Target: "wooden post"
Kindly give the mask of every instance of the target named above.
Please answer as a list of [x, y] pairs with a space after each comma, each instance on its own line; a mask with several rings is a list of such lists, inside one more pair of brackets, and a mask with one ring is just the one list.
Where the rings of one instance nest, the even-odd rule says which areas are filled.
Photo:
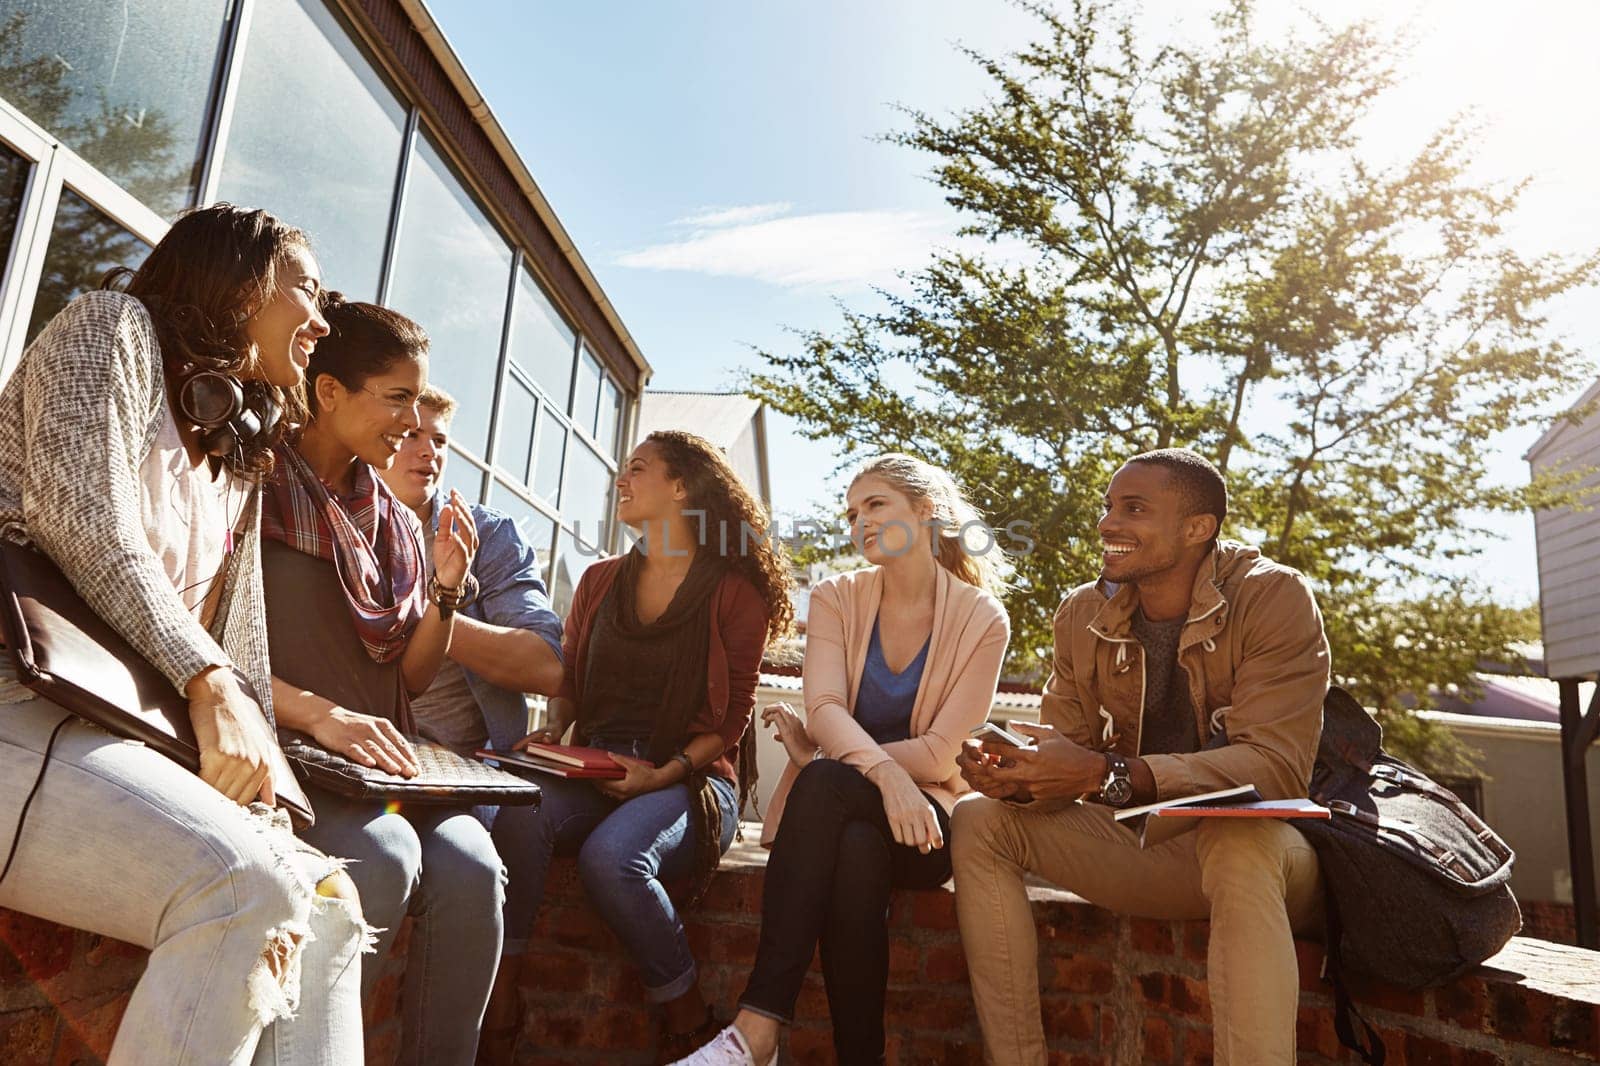
[[1586, 753], [1600, 731], [1600, 684], [1591, 700], [1587, 714], [1579, 706], [1579, 678], [1567, 678], [1558, 680], [1560, 698], [1561, 744], [1571, 879], [1576, 919], [1576, 945], [1593, 950], [1600, 949], [1600, 924], [1597, 920], [1597, 898], [1586, 766]]

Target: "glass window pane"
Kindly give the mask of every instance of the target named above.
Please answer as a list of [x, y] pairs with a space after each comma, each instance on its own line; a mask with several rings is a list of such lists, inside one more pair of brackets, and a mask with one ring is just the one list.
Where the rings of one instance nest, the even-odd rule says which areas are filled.
[[553, 504], [560, 504], [561, 477], [567, 440], [567, 429], [554, 415], [552, 409], [546, 406], [539, 428], [537, 462], [533, 485], [536, 494]]
[[586, 348], [580, 356], [571, 412], [573, 423], [592, 435], [595, 431], [595, 417], [602, 376], [599, 364]]
[[430, 381], [448, 392], [460, 403], [452, 427], [456, 441], [474, 453], [485, 457], [512, 257], [511, 248], [450, 168], [429, 135], [419, 135], [408, 177], [388, 304], [419, 322], [431, 337]]
[[9, 272], [10, 256], [31, 170], [32, 164], [0, 143], [0, 268]]
[[558, 531], [549, 584], [553, 610], [564, 617], [570, 607], [573, 593], [584, 572], [603, 557], [604, 553], [577, 544], [568, 532]]
[[533, 432], [538, 403], [534, 393], [514, 374], [508, 371], [504, 387], [497, 451], [497, 464], [522, 482], [529, 478], [529, 467], [533, 452]]
[[256, 0], [244, 57], [244, 66], [221, 172], [219, 198], [243, 205], [261, 206], [311, 234], [326, 286], [360, 300], [376, 299], [408, 109], [372, 65], [324, 0]]
[[520, 531], [534, 549], [538, 559], [542, 576], [549, 585], [551, 550], [556, 528], [555, 522], [523, 499], [505, 482], [497, 480], [490, 506], [512, 517]]
[[561, 317], [530, 273], [525, 270], [519, 274], [509, 351], [510, 357], [532, 378], [551, 400], [564, 409], [570, 391], [576, 335]]
[[208, 108], [229, 0], [126, 0], [113, 4], [100, 0], [9, 0], [0, 32], [0, 94], [159, 214], [170, 216], [190, 205], [196, 183]]
[[457, 449], [452, 441], [447, 458], [447, 463], [442, 478], [439, 499], [447, 498], [449, 490], [454, 489], [470, 502], [483, 502], [484, 484], [481, 468]]
[[98, 287], [109, 271], [121, 265], [136, 269], [150, 253], [151, 247], [104, 214], [69, 187], [63, 187], [54, 220], [37, 295], [34, 302], [27, 337], [30, 342], [72, 298]]
[[563, 525], [574, 532], [579, 539], [592, 546], [604, 546], [612, 518], [610, 503], [613, 475], [609, 467], [587, 446], [575, 443], [570, 449], [562, 509]]
[[615, 453], [617, 446], [616, 436], [620, 420], [621, 404], [621, 392], [615, 384], [607, 377], [603, 382], [600, 397], [598, 419], [595, 439], [601, 447], [611, 453]]

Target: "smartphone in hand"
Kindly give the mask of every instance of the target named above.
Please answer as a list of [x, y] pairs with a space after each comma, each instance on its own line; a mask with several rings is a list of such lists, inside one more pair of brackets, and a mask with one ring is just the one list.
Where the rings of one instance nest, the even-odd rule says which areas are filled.
[[971, 730], [971, 736], [985, 742], [993, 742], [1016, 748], [1031, 748], [1035, 746], [1035, 742], [1031, 739], [1023, 737], [991, 722], [984, 722]]

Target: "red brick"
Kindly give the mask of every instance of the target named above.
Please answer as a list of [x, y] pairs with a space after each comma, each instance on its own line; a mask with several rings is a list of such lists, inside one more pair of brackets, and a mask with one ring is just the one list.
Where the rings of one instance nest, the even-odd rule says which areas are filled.
[[19, 1064], [45, 1062], [55, 1041], [58, 1018], [49, 1007], [0, 1014], [0, 1062]]
[[803, 1028], [795, 1027], [788, 1031], [788, 1043], [790, 1054], [794, 1061], [803, 1064], [820, 1063], [832, 1063], [834, 1056], [831, 1029]]
[[1099, 1034], [1097, 1008], [1093, 1002], [1077, 997], [1046, 995], [1041, 998], [1043, 1027], [1048, 1042], [1055, 1042], [1063, 1039], [1076, 1042], [1087, 1042], [1096, 1040]]
[[1347, 986], [1358, 1007], [1372, 1007], [1383, 1010], [1420, 1017], [1426, 1014], [1426, 996], [1422, 991], [1402, 989], [1369, 981], [1350, 981]]
[[143, 960], [148, 956], [147, 950], [106, 936], [93, 936], [89, 948], [85, 951], [84, 960], [89, 966], [99, 967], [111, 961], [120, 959]]
[[1542, 995], [1532, 994], [1519, 986], [1508, 984], [1489, 985], [1489, 1003], [1488, 1016], [1489, 1026], [1493, 1032], [1508, 1039], [1531, 1044], [1545, 1044], [1548, 1039], [1548, 999]]
[[955, 898], [953, 892], [941, 889], [915, 891], [903, 894], [910, 896], [910, 920], [918, 930], [958, 930], [959, 926], [955, 906]]
[[0, 909], [0, 947], [17, 961], [21, 973], [33, 984], [44, 983], [64, 973], [72, 963], [76, 935], [73, 930], [21, 913]]
[[1111, 992], [1115, 979], [1111, 964], [1106, 960], [1090, 956], [1066, 956], [1053, 959], [1053, 969], [1048, 988], [1058, 991], [1102, 994]]
[[75, 1066], [79, 1063], [98, 1063], [107, 1058], [118, 1027], [127, 1007], [130, 993], [125, 993], [109, 1001], [91, 1005], [74, 1002], [61, 1005], [61, 1019], [57, 1046], [52, 1062], [56, 1066]]
[[1457, 1053], [1459, 1049], [1450, 1044], [1428, 1037], [1413, 1033], [1404, 1034], [1403, 1047], [1404, 1059], [1408, 1066], [1457, 1066], [1458, 1060]]
[[887, 1059], [890, 1066], [983, 1066], [982, 1046], [975, 1037], [968, 1039], [950, 1039], [918, 1036], [902, 1042]]
[[728, 924], [714, 927], [710, 930], [708, 951], [696, 951], [696, 957], [716, 962], [740, 963], [747, 966], [754, 962], [759, 942], [760, 932], [759, 926]]
[[1571, 1001], [1554, 1001], [1551, 1006], [1549, 1036], [1549, 1047], [1600, 1058], [1600, 1005]]
[[1183, 956], [1191, 961], [1206, 962], [1209, 943], [1209, 922], [1184, 922], [1180, 923], [1183, 945]]
[[1166, 956], [1174, 955], [1176, 949], [1173, 934], [1172, 923], [1152, 919], [1134, 918], [1129, 920], [1130, 942], [1135, 951]]
[[1212, 1066], [1214, 1060], [1213, 1031], [1207, 1027], [1192, 1027], [1183, 1032], [1181, 1062], [1186, 1066]]
[[934, 983], [946, 983], [967, 982], [968, 974], [965, 953], [959, 944], [940, 944], [929, 947], [924, 954], [923, 972], [927, 981]]
[[895, 938], [890, 941], [889, 968], [889, 981], [894, 984], [914, 984], [918, 981], [922, 958], [922, 954], [917, 944], [904, 938]]
[[1205, 982], [1176, 974], [1146, 973], [1137, 976], [1140, 993], [1146, 1002], [1160, 1006], [1181, 1015], [1202, 1016], [1209, 1012], [1209, 991]]
[[1341, 1047], [1334, 1026], [1333, 1017], [1329, 1009], [1302, 1005], [1297, 1012], [1296, 1038], [1301, 1053], [1308, 1051], [1330, 1059], [1335, 1059], [1341, 1056]]
[[1144, 1063], [1169, 1063], [1175, 1059], [1175, 1051], [1171, 1029], [1166, 1020], [1159, 1018], [1146, 1018], [1143, 1027], [1143, 1045]]
[[525, 960], [517, 977], [518, 986], [536, 994], [546, 992], [569, 994], [589, 989], [591, 969], [588, 955], [574, 950], [546, 948], [524, 956]]
[[760, 918], [764, 880], [763, 871], [740, 868], [718, 872], [714, 876], [703, 897], [692, 913], [694, 917], [704, 920], [712, 916], [729, 917]]
[[1487, 1010], [1488, 995], [1485, 984], [1481, 979], [1468, 977], [1434, 990], [1434, 1016], [1455, 1026], [1472, 1031], [1479, 1031], [1483, 1026]]

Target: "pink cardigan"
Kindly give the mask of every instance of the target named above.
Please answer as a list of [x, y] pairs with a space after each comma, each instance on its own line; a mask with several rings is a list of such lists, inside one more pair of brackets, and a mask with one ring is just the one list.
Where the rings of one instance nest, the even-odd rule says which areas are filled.
[[[808, 731], [827, 757], [839, 760], [864, 773], [888, 759], [897, 760], [919, 786], [949, 811], [967, 787], [954, 765], [961, 741], [989, 715], [1009, 637], [1009, 618], [994, 596], [957, 578], [941, 566], [937, 572], [934, 619], [929, 651], [911, 715], [910, 739], [878, 745], [854, 719], [854, 705], [882, 595], [881, 568], [871, 567], [829, 578], [811, 590], [803, 671], [804, 708]], [[770, 847], [782, 817], [785, 801], [799, 768], [789, 761], [765, 811], [762, 844]]]

